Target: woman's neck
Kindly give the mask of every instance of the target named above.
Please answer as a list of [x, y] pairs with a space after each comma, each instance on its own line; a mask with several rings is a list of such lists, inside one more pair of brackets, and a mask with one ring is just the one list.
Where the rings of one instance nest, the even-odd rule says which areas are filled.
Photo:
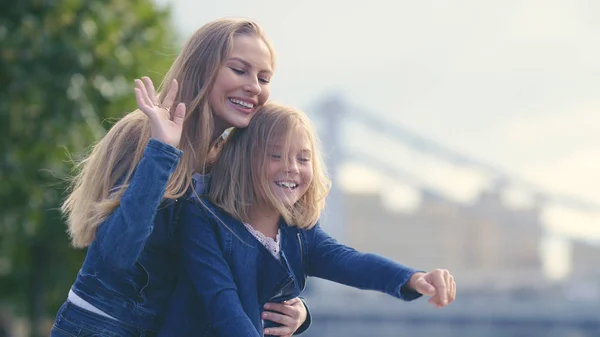
[[231, 127], [231, 125], [227, 123], [223, 123], [220, 118], [218, 118], [215, 116], [213, 116], [213, 131], [211, 137], [211, 144], [214, 144], [215, 142], [225, 131], [226, 130]]
[[252, 207], [249, 212], [250, 222], [249, 224], [256, 230], [260, 232], [267, 237], [275, 238], [278, 232], [279, 228], [279, 224], [280, 214], [274, 209], [266, 207], [260, 207]]

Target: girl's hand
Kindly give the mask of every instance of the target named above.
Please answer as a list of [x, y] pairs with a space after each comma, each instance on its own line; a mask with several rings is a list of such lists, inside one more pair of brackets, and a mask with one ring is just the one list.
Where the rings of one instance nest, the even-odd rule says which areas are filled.
[[447, 269], [436, 269], [431, 272], [425, 273], [416, 273], [409, 279], [409, 287], [426, 296], [431, 296], [428, 302], [434, 305], [438, 308], [444, 307], [453, 302], [456, 296], [456, 284], [454, 278]]
[[267, 328], [263, 331], [265, 335], [269, 335], [291, 337], [296, 330], [303, 324], [307, 317], [307, 312], [304, 304], [298, 297], [290, 300], [279, 303], [267, 303], [264, 308], [269, 311], [264, 311], [262, 315], [263, 319], [281, 324], [283, 326]]
[[174, 114], [171, 112], [178, 89], [178, 84], [176, 80], [173, 80], [170, 89], [163, 102], [158, 102], [154, 86], [150, 78], [142, 76], [142, 80], [135, 79], [136, 88], [134, 89], [139, 109], [149, 117], [151, 128], [151, 136], [155, 139], [175, 147], [178, 146], [181, 138], [183, 121], [186, 113], [186, 108], [184, 103], [179, 103], [175, 108]]

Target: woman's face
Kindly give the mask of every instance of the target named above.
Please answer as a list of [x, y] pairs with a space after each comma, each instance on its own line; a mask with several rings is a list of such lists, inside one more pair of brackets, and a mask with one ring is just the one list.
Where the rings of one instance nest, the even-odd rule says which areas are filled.
[[259, 37], [255, 35], [238, 35], [234, 38], [231, 52], [225, 60], [218, 72], [208, 100], [214, 112], [215, 131], [219, 133], [230, 127], [244, 128], [248, 125], [258, 108], [268, 100], [270, 93], [270, 81], [273, 73], [272, 64], [272, 55], [266, 43]]

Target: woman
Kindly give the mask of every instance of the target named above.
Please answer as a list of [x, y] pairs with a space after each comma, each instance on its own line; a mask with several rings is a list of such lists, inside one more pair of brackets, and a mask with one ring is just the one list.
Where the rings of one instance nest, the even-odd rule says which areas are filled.
[[[177, 260], [172, 238], [179, 215], [178, 199], [191, 191], [194, 180], [196, 193], [202, 193], [202, 182], [210, 171], [209, 155], [225, 130], [230, 127], [245, 128], [257, 109], [267, 101], [270, 91], [270, 82], [274, 69], [273, 51], [261, 28], [250, 20], [222, 19], [205, 24], [188, 40], [163, 80], [164, 89], [158, 96], [149, 77], [136, 81], [136, 98], [140, 109], [129, 114], [117, 122], [80, 165], [80, 170], [72, 184], [72, 189], [62, 208], [67, 221], [72, 242], [75, 247], [88, 247], [87, 255], [65, 302], [58, 313], [51, 336], [69, 336], [90, 333], [114, 336], [154, 336], [165, 318], [167, 304], [176, 283]], [[289, 304], [277, 304], [281, 312], [279, 317], [289, 327], [280, 335], [288, 335], [304, 322], [309, 322], [303, 302], [296, 300]], [[194, 172], [198, 173], [197, 179], [191, 180]]]

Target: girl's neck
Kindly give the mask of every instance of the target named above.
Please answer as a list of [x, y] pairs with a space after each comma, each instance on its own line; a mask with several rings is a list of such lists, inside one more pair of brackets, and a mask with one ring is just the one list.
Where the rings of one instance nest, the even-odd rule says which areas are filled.
[[266, 207], [261, 207], [257, 206], [251, 208], [249, 214], [250, 220], [249, 224], [256, 230], [260, 232], [267, 237], [276, 238], [279, 228], [279, 224], [280, 214], [274, 209]]

